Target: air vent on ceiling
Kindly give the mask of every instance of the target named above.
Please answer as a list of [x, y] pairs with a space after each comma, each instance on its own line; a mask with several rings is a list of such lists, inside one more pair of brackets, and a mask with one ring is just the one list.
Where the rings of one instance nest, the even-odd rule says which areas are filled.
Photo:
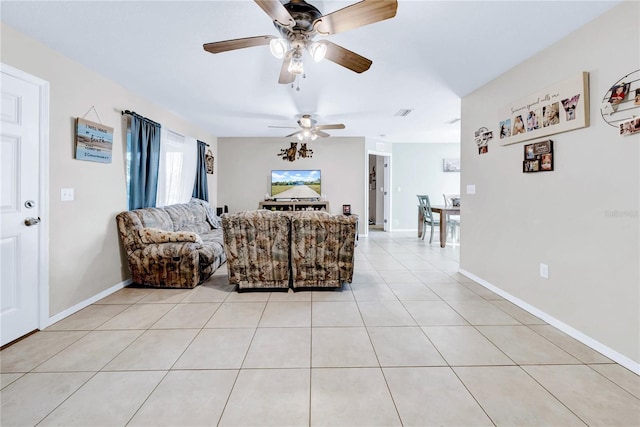
[[405, 117], [409, 115], [413, 110], [414, 109], [401, 109], [397, 111], [394, 116]]

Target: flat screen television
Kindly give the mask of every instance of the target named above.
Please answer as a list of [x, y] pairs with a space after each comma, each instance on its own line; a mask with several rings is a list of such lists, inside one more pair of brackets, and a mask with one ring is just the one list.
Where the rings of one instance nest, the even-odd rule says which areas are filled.
[[321, 170], [271, 170], [271, 197], [274, 199], [316, 199], [321, 197]]

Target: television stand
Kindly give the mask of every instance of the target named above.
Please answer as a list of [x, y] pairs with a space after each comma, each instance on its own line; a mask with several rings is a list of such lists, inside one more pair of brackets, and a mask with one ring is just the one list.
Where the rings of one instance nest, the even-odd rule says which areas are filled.
[[275, 211], [303, 211], [308, 210], [321, 211], [325, 211], [329, 212], [329, 202], [323, 201], [263, 201], [259, 203], [259, 209], [265, 209]]

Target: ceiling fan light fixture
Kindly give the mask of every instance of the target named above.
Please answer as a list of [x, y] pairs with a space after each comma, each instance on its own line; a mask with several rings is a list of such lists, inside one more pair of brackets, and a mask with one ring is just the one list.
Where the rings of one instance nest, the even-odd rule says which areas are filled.
[[288, 71], [293, 74], [302, 74], [304, 73], [304, 69], [302, 59], [302, 55], [296, 49], [296, 51], [293, 55], [290, 63], [288, 67]]
[[303, 134], [301, 133], [299, 133], [295, 136], [297, 136], [298, 140], [302, 141], [304, 138]]
[[323, 60], [325, 57], [327, 50], [327, 48], [325, 44], [316, 42], [312, 42], [308, 47], [308, 50], [311, 56], [315, 62], [319, 62]]
[[269, 45], [272, 55], [278, 59], [282, 59], [285, 55], [287, 51], [287, 46], [285, 40], [281, 38], [277, 38], [270, 40]]
[[317, 138], [318, 137], [317, 134], [313, 133], [312, 133], [310, 138], [311, 138], [312, 141], [315, 141]]

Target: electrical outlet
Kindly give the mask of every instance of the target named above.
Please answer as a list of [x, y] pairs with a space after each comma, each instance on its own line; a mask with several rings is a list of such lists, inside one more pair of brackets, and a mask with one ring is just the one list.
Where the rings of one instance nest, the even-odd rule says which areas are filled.
[[74, 189], [72, 188], [62, 188], [60, 194], [60, 200], [63, 201], [73, 201], [74, 199]]
[[547, 264], [541, 263], [540, 266], [540, 277], [547, 279], [549, 278], [549, 267]]

